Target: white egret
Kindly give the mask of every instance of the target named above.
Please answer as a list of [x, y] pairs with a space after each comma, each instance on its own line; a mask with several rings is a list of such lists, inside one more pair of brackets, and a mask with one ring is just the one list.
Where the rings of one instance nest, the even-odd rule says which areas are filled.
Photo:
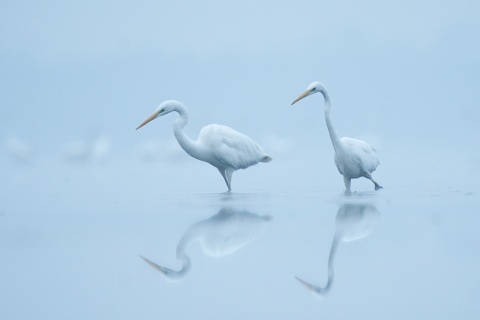
[[372, 181], [375, 186], [375, 191], [383, 188], [373, 178], [371, 174], [375, 171], [379, 163], [378, 157], [374, 148], [364, 141], [347, 137], [339, 138], [334, 128], [330, 118], [330, 100], [329, 95], [324, 85], [318, 82], [313, 82], [308, 86], [306, 91], [301, 94], [298, 98], [293, 101], [292, 105], [304, 98], [320, 91], [324, 98], [325, 118], [327, 126], [334, 149], [335, 153], [334, 160], [338, 171], [343, 175], [346, 192], [349, 193], [351, 186], [351, 179], [364, 177]]
[[182, 130], [188, 122], [188, 112], [186, 108], [182, 103], [173, 100], [169, 100], [160, 104], [154, 113], [136, 128], [138, 129], [158, 117], [163, 116], [174, 111], [180, 115], [174, 122], [173, 130], [176, 138], [181, 147], [191, 156], [199, 160], [209, 163], [218, 169], [225, 181], [230, 192], [231, 186], [232, 175], [235, 170], [241, 169], [245, 169], [260, 162], [268, 162], [272, 160], [257, 143], [245, 135], [226, 126], [215, 124], [208, 125], [202, 128], [196, 141], [189, 138]]

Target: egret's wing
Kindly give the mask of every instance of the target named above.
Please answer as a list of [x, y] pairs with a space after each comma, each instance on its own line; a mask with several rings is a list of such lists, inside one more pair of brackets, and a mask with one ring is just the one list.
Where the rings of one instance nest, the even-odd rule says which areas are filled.
[[350, 150], [352, 156], [355, 157], [355, 161], [363, 166], [363, 169], [367, 172], [373, 172], [379, 164], [378, 155], [377, 157], [376, 151], [371, 145], [364, 141], [347, 137], [341, 138], [342, 142], [346, 145], [347, 149]]
[[235, 169], [244, 169], [261, 161], [267, 156], [263, 150], [258, 144], [248, 137], [241, 133], [226, 126], [213, 124], [205, 127], [200, 132], [198, 140], [205, 146], [213, 159], [226, 167], [231, 167]]

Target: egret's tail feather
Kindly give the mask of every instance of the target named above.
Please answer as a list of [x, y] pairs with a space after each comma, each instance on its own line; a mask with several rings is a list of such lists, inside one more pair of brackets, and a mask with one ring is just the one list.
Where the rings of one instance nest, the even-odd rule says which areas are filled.
[[260, 161], [266, 163], [272, 161], [272, 158], [268, 156], [264, 156]]

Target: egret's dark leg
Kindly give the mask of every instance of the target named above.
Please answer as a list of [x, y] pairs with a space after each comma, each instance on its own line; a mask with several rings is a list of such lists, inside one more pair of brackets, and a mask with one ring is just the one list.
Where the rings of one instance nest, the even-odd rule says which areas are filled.
[[384, 188], [378, 184], [373, 178], [371, 175], [371, 173], [370, 175], [369, 173], [365, 175], [365, 177], [373, 182], [375, 186], [375, 190], [378, 190]]

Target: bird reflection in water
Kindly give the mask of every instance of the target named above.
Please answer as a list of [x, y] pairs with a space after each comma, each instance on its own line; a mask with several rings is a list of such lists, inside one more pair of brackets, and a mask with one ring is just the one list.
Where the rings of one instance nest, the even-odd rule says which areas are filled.
[[334, 277], [333, 261], [340, 241], [349, 242], [361, 239], [367, 237], [374, 229], [378, 221], [380, 214], [376, 207], [370, 203], [354, 203], [344, 203], [338, 210], [336, 218], [336, 227], [335, 232], [331, 246], [328, 261], [328, 277], [327, 284], [323, 287], [317, 286], [307, 282], [297, 277], [295, 278], [312, 292], [316, 296], [322, 297], [327, 295], [331, 289], [333, 283]]
[[198, 241], [206, 255], [215, 257], [219, 257], [231, 254], [253, 241], [263, 231], [265, 223], [273, 219], [269, 216], [262, 216], [245, 211], [241, 211], [225, 207], [216, 214], [210, 218], [199, 222], [193, 225], [187, 230], [178, 243], [176, 251], [177, 260], [181, 262], [182, 266], [180, 270], [174, 270], [161, 266], [142, 256], [141, 258], [154, 268], [161, 272], [162, 276], [169, 281], [182, 281], [191, 268], [191, 261], [186, 252], [188, 247], [193, 243]]

